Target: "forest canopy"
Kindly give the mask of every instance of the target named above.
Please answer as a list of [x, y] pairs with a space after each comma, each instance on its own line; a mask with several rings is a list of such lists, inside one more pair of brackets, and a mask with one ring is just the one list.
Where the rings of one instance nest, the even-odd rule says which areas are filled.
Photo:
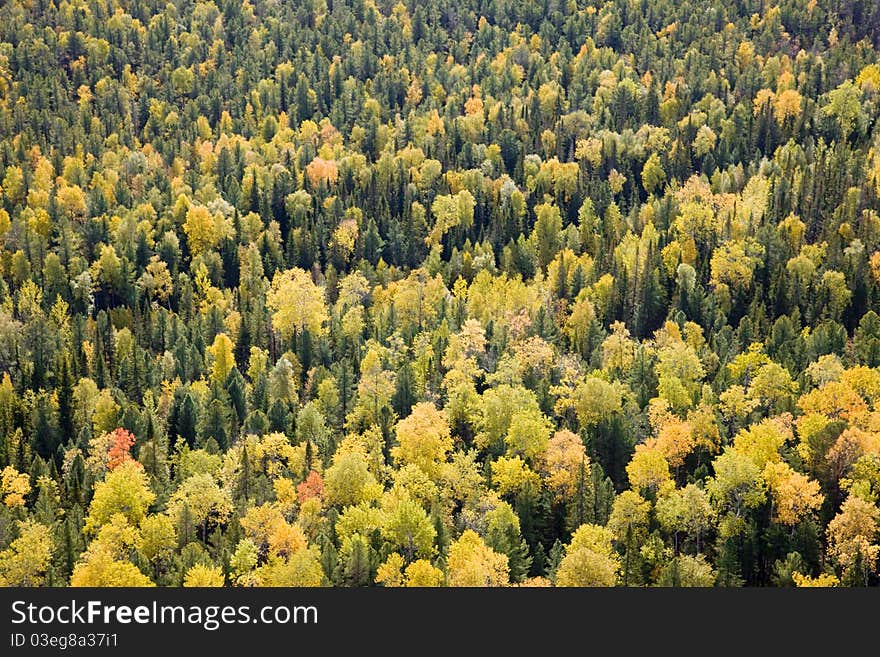
[[880, 533], [880, 9], [874, 0], [303, 0], [9, 0], [0, 5], [0, 586], [877, 586]]

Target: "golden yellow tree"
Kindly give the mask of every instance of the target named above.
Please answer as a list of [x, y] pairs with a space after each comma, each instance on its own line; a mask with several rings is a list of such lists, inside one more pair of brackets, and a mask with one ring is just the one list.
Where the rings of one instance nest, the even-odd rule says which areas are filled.
[[222, 569], [218, 566], [210, 566], [202, 564], [194, 564], [186, 573], [183, 584], [184, 587], [222, 587], [225, 580]]
[[18, 521], [18, 537], [11, 542], [8, 548], [0, 552], [0, 586], [15, 587], [33, 587], [43, 585], [46, 573], [50, 566], [53, 548], [53, 542], [50, 527], [31, 520]]
[[619, 558], [612, 548], [612, 530], [593, 524], [583, 524], [574, 533], [556, 574], [556, 585], [566, 587], [608, 587], [615, 585], [620, 566]]
[[432, 403], [420, 402], [413, 407], [409, 416], [399, 422], [396, 427], [397, 445], [390, 451], [397, 464], [413, 464], [419, 467], [431, 478], [437, 478], [441, 465], [446, 459], [453, 446], [445, 413], [435, 407]]
[[314, 336], [323, 335], [327, 330], [326, 323], [329, 319], [323, 289], [314, 283], [310, 274], [303, 269], [293, 268], [288, 270], [276, 272], [267, 296], [267, 304], [273, 312], [272, 326], [287, 338], [306, 328]]
[[827, 532], [830, 554], [840, 567], [846, 570], [858, 567], [862, 571], [858, 574], [867, 586], [868, 575], [874, 571], [880, 549], [877, 540], [880, 517], [880, 509], [873, 503], [855, 495], [850, 495], [844, 502], [838, 514], [828, 525]]
[[459, 538], [450, 545], [447, 557], [447, 581], [449, 586], [462, 587], [482, 587], [505, 586], [509, 583], [508, 556], [497, 553], [488, 546], [478, 534], [470, 529], [466, 529]]

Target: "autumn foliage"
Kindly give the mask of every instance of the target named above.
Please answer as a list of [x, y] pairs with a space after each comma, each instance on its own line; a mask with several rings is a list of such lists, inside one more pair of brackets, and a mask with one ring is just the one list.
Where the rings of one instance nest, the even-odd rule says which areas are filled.
[[144, 2], [3, 0], [0, 4], [0, 586], [639, 586], [877, 586], [880, 579], [880, 7], [876, 0], [678, 1], [269, 1]]

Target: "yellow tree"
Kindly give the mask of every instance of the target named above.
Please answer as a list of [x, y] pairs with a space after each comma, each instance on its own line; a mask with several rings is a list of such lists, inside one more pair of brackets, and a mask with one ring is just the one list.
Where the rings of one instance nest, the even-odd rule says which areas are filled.
[[679, 532], [694, 538], [696, 553], [701, 552], [701, 539], [711, 526], [715, 514], [707, 494], [702, 488], [692, 483], [679, 490], [672, 490], [658, 499], [656, 507], [656, 515], [662, 529], [666, 532], [673, 535], [674, 547], [677, 554], [679, 547]]
[[166, 301], [173, 291], [173, 283], [172, 278], [165, 261], [160, 259], [158, 255], [152, 255], [143, 273], [138, 280], [138, 286], [147, 293], [148, 297], [158, 302], [162, 302]]
[[208, 252], [216, 246], [226, 234], [227, 227], [225, 219], [221, 216], [212, 214], [208, 208], [202, 205], [191, 204], [187, 210], [183, 227], [184, 232], [187, 237], [187, 245], [194, 256]]
[[677, 469], [683, 464], [685, 459], [692, 451], [696, 445], [690, 423], [673, 420], [663, 425], [657, 434], [656, 446], [666, 459], [670, 467]]
[[584, 354], [586, 351], [590, 328], [596, 317], [596, 312], [594, 304], [590, 299], [590, 291], [585, 288], [580, 291], [571, 307], [570, 313], [566, 320], [563, 328], [565, 333], [571, 341], [572, 346]]
[[116, 514], [121, 514], [131, 525], [136, 526], [143, 520], [149, 507], [155, 499], [155, 495], [150, 488], [148, 478], [141, 465], [135, 461], [125, 461], [108, 473], [104, 480], [96, 484], [94, 493], [85, 522], [85, 531], [95, 533]]
[[552, 429], [550, 421], [539, 411], [530, 409], [520, 411], [512, 415], [505, 440], [507, 454], [511, 456], [520, 456], [532, 463], [546, 448]]
[[130, 561], [131, 552], [137, 545], [139, 538], [139, 531], [130, 524], [122, 513], [115, 513], [100, 529], [96, 538], [90, 545], [74, 568], [70, 582], [71, 587], [151, 587], [156, 585]]
[[597, 525], [583, 524], [575, 532], [556, 573], [556, 585], [564, 587], [614, 587], [620, 567], [619, 559], [612, 546], [613, 531]]
[[540, 489], [541, 481], [540, 476], [529, 468], [529, 467], [519, 456], [509, 457], [502, 456], [492, 463], [492, 481], [502, 496], [513, 496], [527, 490], [537, 493]]
[[20, 473], [12, 466], [7, 466], [0, 473], [0, 492], [3, 496], [3, 502], [7, 508], [23, 507], [25, 504], [25, 497], [31, 491], [30, 480], [29, 476], [25, 473]]
[[653, 193], [666, 182], [666, 175], [664, 171], [659, 157], [657, 153], [652, 153], [645, 162], [641, 172], [641, 177], [644, 189], [649, 194]]
[[219, 486], [212, 475], [207, 473], [198, 473], [187, 478], [172, 495], [168, 502], [168, 514], [175, 519], [178, 525], [178, 532], [185, 537], [196, 525], [201, 527], [203, 540], [207, 537], [207, 525], [210, 518], [219, 523], [224, 522], [232, 512], [233, 507], [231, 498], [227, 490]]
[[803, 100], [801, 94], [795, 89], [786, 89], [776, 96], [773, 103], [775, 118], [780, 125], [784, 125], [789, 119], [795, 119], [801, 110]]
[[803, 474], [795, 471], [786, 463], [781, 462], [767, 464], [764, 470], [763, 477], [770, 491], [773, 504], [773, 519], [782, 524], [793, 528], [796, 524], [809, 515], [817, 511], [823, 502], [823, 497], [820, 492], [819, 483]]
[[273, 312], [272, 325], [287, 339], [306, 328], [313, 336], [325, 335], [327, 329], [325, 325], [329, 317], [322, 288], [316, 285], [307, 271], [299, 268], [293, 268], [288, 270], [276, 272], [267, 295], [267, 304]]
[[634, 490], [646, 490], [652, 495], [656, 494], [661, 488], [672, 484], [669, 468], [669, 463], [654, 441], [650, 440], [636, 446], [634, 454], [626, 468], [627, 473], [630, 484]]
[[470, 191], [464, 189], [453, 195], [438, 194], [432, 203], [431, 211], [435, 218], [435, 223], [426, 241], [429, 246], [439, 244], [444, 234], [450, 229], [460, 225], [468, 229], [473, 222], [474, 212], [476, 202]]
[[720, 512], [727, 512], [736, 518], [740, 518], [746, 510], [756, 508], [765, 501], [765, 487], [761, 474], [761, 469], [750, 457], [728, 446], [724, 452], [713, 461], [714, 477], [708, 481], [707, 490]]
[[658, 376], [658, 395], [669, 403], [672, 408], [678, 411], [685, 410], [691, 407], [700, 388], [699, 384], [705, 373], [702, 363], [692, 346], [680, 340], [673, 340], [658, 349], [658, 363], [656, 367], [656, 372]]
[[607, 526], [613, 533], [615, 540], [624, 547], [624, 561], [622, 565], [622, 582], [625, 587], [632, 582], [632, 570], [636, 565], [637, 552], [647, 537], [649, 514], [651, 510], [651, 504], [642, 498], [638, 493], [628, 489], [615, 498]]
[[88, 213], [85, 192], [77, 185], [63, 185], [56, 191], [56, 203], [63, 214], [70, 219], [81, 220], [85, 218]]
[[141, 523], [137, 549], [143, 559], [154, 567], [154, 575], [158, 576], [158, 571], [163, 560], [169, 559], [177, 545], [177, 535], [173, 521], [166, 513], [146, 516]]
[[404, 572], [404, 586], [409, 587], [438, 587], [443, 586], [445, 577], [443, 571], [438, 568], [425, 559], [419, 559], [407, 566]]
[[183, 584], [184, 587], [223, 587], [225, 578], [221, 566], [211, 566], [203, 564], [194, 564], [186, 573]]
[[44, 582], [46, 572], [50, 566], [53, 547], [52, 535], [49, 527], [31, 520], [18, 521], [19, 536], [10, 543], [8, 548], [0, 552], [0, 586], [11, 587], [32, 587], [41, 586]]
[[361, 375], [358, 385], [357, 400], [355, 406], [346, 419], [347, 425], [355, 428], [381, 424], [383, 413], [387, 411], [392, 397], [395, 391], [395, 374], [383, 366], [383, 356], [388, 352], [385, 348], [371, 340], [360, 366]]
[[316, 547], [310, 546], [296, 551], [288, 557], [272, 557], [265, 565], [261, 566], [254, 571], [255, 582], [260, 586], [269, 587], [319, 587], [323, 585], [324, 575], [320, 559], [320, 552]]
[[723, 284], [736, 291], [748, 290], [752, 282], [754, 269], [760, 263], [764, 250], [762, 246], [752, 240], [748, 241], [735, 240], [723, 244], [714, 250], [710, 263], [711, 271], [710, 283], [715, 287]]
[[821, 573], [818, 577], [814, 578], [796, 571], [792, 573], [792, 578], [797, 587], [818, 588], [826, 588], [839, 586], [840, 582], [836, 576], [826, 573]]
[[235, 361], [233, 351], [234, 345], [231, 339], [224, 333], [218, 333], [215, 338], [211, 346], [206, 350], [209, 354], [211, 371], [210, 377], [212, 382], [218, 385], [225, 385], [228, 376], [230, 372], [235, 365]]
[[377, 499], [381, 493], [381, 486], [369, 470], [366, 455], [361, 451], [352, 451], [341, 453], [337, 451], [333, 458], [333, 463], [324, 473], [325, 490], [328, 502], [340, 506], [356, 505], [362, 502]]
[[403, 465], [412, 464], [417, 466], [433, 479], [439, 475], [441, 465], [454, 447], [445, 413], [435, 407], [432, 403], [420, 402], [413, 407], [410, 415], [399, 422], [396, 427], [397, 445], [390, 451], [396, 463]]
[[400, 587], [405, 585], [405, 577], [403, 573], [405, 562], [403, 556], [398, 553], [392, 552], [378, 568], [375, 580], [376, 583], [386, 587]]
[[850, 495], [843, 503], [839, 513], [828, 525], [827, 532], [830, 556], [845, 570], [862, 569], [858, 574], [867, 586], [868, 575], [874, 570], [880, 550], [877, 540], [880, 517], [880, 509], [873, 503], [855, 495]]
[[460, 587], [483, 587], [506, 586], [509, 582], [508, 556], [493, 551], [477, 533], [470, 529], [466, 529], [459, 538], [450, 545], [447, 557], [447, 581], [449, 586]]
[[429, 557], [433, 555], [436, 531], [424, 509], [416, 502], [406, 497], [393, 503], [387, 510], [384, 524], [382, 528], [382, 535], [392, 547], [403, 554], [408, 562], [414, 561], [415, 557]]
[[635, 358], [636, 342], [631, 339], [629, 331], [623, 322], [616, 321], [611, 326], [612, 333], [602, 342], [602, 367], [606, 370], [617, 373], [627, 372]]
[[494, 447], [500, 444], [509, 432], [513, 416], [519, 412], [529, 410], [541, 413], [534, 393], [521, 386], [503, 384], [493, 388], [487, 389], [482, 395], [480, 408], [476, 420], [478, 432], [475, 438], [476, 445], [483, 449]]
[[578, 475], [582, 466], [588, 473], [590, 469], [590, 462], [581, 438], [572, 432], [564, 429], [559, 431], [549, 440], [543, 461], [543, 469], [547, 474], [547, 486], [554, 494], [557, 500], [562, 501], [572, 498], [577, 491], [578, 481]]
[[612, 416], [622, 413], [624, 398], [628, 388], [617, 380], [610, 382], [595, 376], [588, 376], [584, 381], [578, 384], [574, 392], [574, 406], [577, 417], [582, 426], [589, 427], [607, 420]]
[[787, 441], [793, 437], [790, 426], [781, 418], [769, 418], [740, 431], [734, 439], [733, 449], [749, 458], [761, 471], [769, 463], [776, 463], [781, 461], [780, 450]]

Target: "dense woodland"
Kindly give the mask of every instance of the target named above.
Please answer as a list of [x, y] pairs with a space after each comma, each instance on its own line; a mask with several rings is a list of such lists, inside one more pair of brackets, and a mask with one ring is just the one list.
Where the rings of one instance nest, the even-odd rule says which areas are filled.
[[9, 586], [370, 586], [877, 586], [880, 539], [880, 12], [875, 0], [214, 0], [6, 0], [0, 10], [0, 583]]

